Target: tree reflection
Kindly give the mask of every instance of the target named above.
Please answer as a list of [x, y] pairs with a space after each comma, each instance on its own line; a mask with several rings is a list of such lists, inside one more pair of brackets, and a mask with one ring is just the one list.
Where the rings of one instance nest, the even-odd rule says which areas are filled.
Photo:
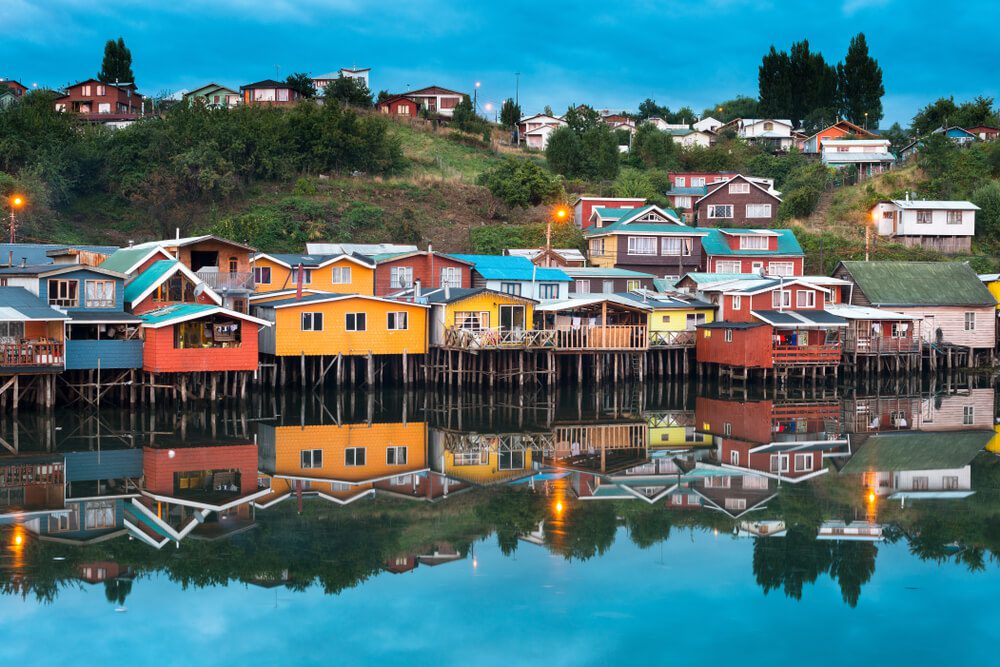
[[598, 502], [583, 502], [566, 511], [561, 521], [547, 523], [545, 529], [545, 541], [551, 550], [562, 555], [568, 560], [587, 560], [595, 556], [605, 554], [614, 542], [617, 523], [614, 503]]

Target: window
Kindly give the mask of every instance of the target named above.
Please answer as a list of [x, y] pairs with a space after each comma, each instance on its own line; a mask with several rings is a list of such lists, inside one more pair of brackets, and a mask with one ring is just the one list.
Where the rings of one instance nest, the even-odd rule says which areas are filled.
[[763, 127], [764, 131], [771, 131], [775, 128], [773, 122], [768, 121], [763, 123]]
[[690, 238], [663, 238], [661, 245], [661, 253], [665, 256], [690, 256], [692, 251], [692, 242]]
[[281, 88], [276, 90], [277, 96], [276, 94], [277, 101], [289, 101], [290, 97], [290, 90], [286, 88]]
[[352, 271], [351, 267], [331, 267], [331, 284], [350, 284], [352, 281]]
[[726, 510], [740, 511], [746, 509], [747, 503], [746, 498], [734, 498], [730, 497], [725, 499], [724, 505]]
[[966, 312], [964, 315], [964, 329], [967, 331], [974, 331], [976, 328], [976, 312]]
[[602, 280], [602, 293], [609, 294], [614, 292], [614, 280]]
[[733, 341], [733, 330], [726, 328], [724, 338], [726, 343], [732, 343]]
[[238, 257], [230, 257], [228, 261], [228, 269], [230, 273], [237, 273], [239, 264]]
[[740, 454], [738, 450], [734, 450], [730, 452], [730, 464], [734, 466], [739, 466], [740, 458]]
[[403, 446], [389, 446], [386, 451], [386, 461], [387, 465], [405, 465], [407, 462], [407, 447]]
[[626, 283], [626, 290], [630, 292], [640, 289], [642, 283], [638, 280], [628, 280]]
[[390, 272], [390, 287], [395, 288], [407, 288], [413, 285], [413, 267], [391, 267]]
[[490, 312], [460, 311], [455, 313], [455, 326], [462, 329], [471, 330], [488, 329], [490, 326]]
[[351, 332], [361, 332], [366, 331], [366, 313], [347, 313], [345, 317], [345, 330]]
[[926, 210], [918, 210], [916, 216], [916, 222], [919, 224], [930, 224], [932, 221], [932, 211]]
[[554, 299], [558, 298], [559, 291], [559, 287], [558, 283], [540, 283], [538, 286], [538, 299]]
[[691, 177], [691, 187], [701, 187], [705, 186], [705, 182], [706, 182], [704, 177]]
[[795, 270], [793, 262], [768, 262], [768, 274], [776, 276], [783, 276], [788, 277], [794, 275]]
[[963, 216], [962, 211], [946, 211], [946, 223], [953, 225], [958, 224], [962, 224], [963, 220]]
[[733, 218], [733, 205], [729, 204], [716, 204], [708, 206], [708, 218], [713, 219], [729, 219]]
[[301, 314], [301, 331], [323, 331], [323, 312], [305, 312]]
[[[745, 250], [768, 250], [769, 241], [768, 237], [760, 235], [754, 235], [750, 236], [740, 236], [740, 249]], [[750, 206], [748, 206], [748, 217], [750, 217], [749, 212]]]
[[786, 454], [774, 454], [770, 456], [770, 473], [787, 473], [789, 470], [789, 456]]
[[24, 322], [18, 321], [8, 321], [6, 322], [0, 322], [0, 342], [15, 342], [24, 337]]
[[461, 288], [462, 284], [462, 275], [460, 267], [443, 267], [441, 270], [441, 274], [440, 283], [441, 287]]
[[657, 251], [656, 249], [657, 243], [655, 237], [628, 237], [628, 255], [655, 255]]
[[677, 187], [685, 187], [686, 185], [686, 181], [685, 177], [675, 177], [674, 182], [674, 186]]
[[912, 478], [912, 490], [917, 491], [925, 491], [929, 489], [929, 478], [926, 476], [916, 476]]
[[732, 310], [740, 310], [742, 307], [742, 297], [739, 295], [734, 295], [732, 298]]
[[479, 451], [455, 452], [453, 458], [455, 466], [464, 466], [485, 465], [489, 463], [489, 449], [484, 449]]
[[957, 490], [959, 487], [959, 478], [956, 476], [944, 476], [942, 479], [942, 486], [944, 490]]
[[398, 312], [391, 312], [387, 313], [387, 326], [388, 330], [406, 330], [408, 327], [408, 313], [403, 311]]
[[690, 209], [692, 205], [692, 197], [688, 196], [674, 196], [674, 204], [675, 208], [679, 208]]
[[92, 89], [90, 85], [85, 85], [81, 87], [81, 95], [90, 97], [92, 93]]
[[731, 182], [728, 187], [728, 192], [731, 194], [748, 194], [750, 191], [750, 184], [746, 182]]
[[79, 305], [78, 293], [79, 281], [75, 280], [49, 280], [48, 290], [49, 288], [48, 301], [50, 306], [63, 307], [75, 307]]
[[724, 422], [724, 435], [728, 437], [732, 435], [732, 423], [728, 422]]
[[813, 453], [801, 453], [799, 454], [795, 454], [794, 465], [794, 470], [797, 472], [805, 472], [813, 469]]
[[791, 292], [788, 290], [776, 290], [772, 292], [772, 308], [791, 308]]
[[592, 257], [598, 257], [604, 255], [604, 238], [599, 238], [597, 239], [592, 239], [590, 242], [590, 253]]
[[771, 218], [772, 214], [772, 209], [771, 204], [746, 204], [746, 218]]
[[909, 334], [909, 323], [902, 322], [893, 322], [891, 328], [891, 337], [896, 338], [906, 338]]
[[98, 114], [106, 114], [111, 113], [111, 103], [98, 103]]
[[590, 280], [577, 280], [575, 283], [575, 293], [580, 294], [590, 294], [591, 290], [590, 284]]
[[975, 407], [970, 405], [971, 406], [963, 406], [963, 425], [973, 425], [975, 420]]
[[816, 292], [809, 290], [799, 290], [796, 295], [797, 307], [802, 308], [815, 308], [816, 302]]
[[715, 271], [719, 273], [742, 273], [742, 262], [737, 260], [717, 260], [715, 263]]
[[500, 287], [501, 292], [513, 295], [521, 296], [521, 284], [516, 282], [501, 282]]
[[112, 280], [87, 280], [85, 283], [85, 305], [89, 308], [111, 308], [115, 307], [115, 282]]
[[366, 461], [366, 449], [362, 447], [345, 448], [345, 465], [350, 466], [364, 466]]
[[[312, 280], [312, 275], [313, 269], [302, 268], [302, 284], [305, 285], [311, 284]], [[297, 285], [299, 282], [299, 268], [295, 267], [291, 273], [292, 282]]]
[[115, 524], [115, 506], [114, 501], [91, 501], [86, 504], [85, 515], [85, 529], [89, 530], [113, 528]]
[[260, 267], [254, 267], [253, 272], [254, 280], [255, 284], [271, 284], [271, 267], [262, 266]]
[[105, 96], [106, 94], [106, 86], [104, 85], [97, 85], [95, 88], [96, 92], [95, 93], [96, 96]]
[[300, 450], [300, 467], [304, 469], [321, 468], [323, 464], [323, 451], [320, 449], [314, 449], [310, 450]]

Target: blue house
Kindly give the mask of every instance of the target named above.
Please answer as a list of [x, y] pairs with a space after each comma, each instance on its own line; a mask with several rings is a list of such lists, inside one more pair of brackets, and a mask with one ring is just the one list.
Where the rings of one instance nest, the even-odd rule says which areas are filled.
[[142, 364], [142, 342], [139, 335], [141, 320], [124, 309], [124, 275], [107, 269], [79, 264], [27, 264], [0, 268], [0, 279], [8, 285], [21, 287], [35, 295], [44, 304], [68, 317], [65, 334], [65, 369], [70, 370], [111, 369], [139, 369]]
[[942, 127], [933, 131], [934, 134], [943, 134], [955, 143], [961, 146], [966, 146], [978, 140], [976, 135], [958, 126]]
[[450, 257], [473, 265], [472, 288], [483, 287], [496, 291], [539, 300], [562, 300], [568, 298], [569, 286], [574, 280], [561, 269], [537, 267], [527, 257], [461, 254], [451, 254]]

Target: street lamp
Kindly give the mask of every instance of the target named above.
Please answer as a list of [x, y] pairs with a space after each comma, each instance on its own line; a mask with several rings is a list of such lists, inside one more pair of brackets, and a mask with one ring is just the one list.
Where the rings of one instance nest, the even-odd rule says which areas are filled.
[[868, 119], [868, 115], [870, 114], [866, 111], [865, 113], [864, 111], [864, 115], [865, 121], [864, 128], [867, 132]]
[[871, 245], [871, 237], [872, 227], [876, 224], [877, 218], [877, 208], [873, 208], [871, 212], [870, 219], [866, 221], [865, 230], [865, 260], [867, 263], [870, 259]]
[[481, 86], [481, 82], [476, 81], [474, 85], [474, 98], [473, 102], [474, 112], [478, 112], [478, 90]]
[[552, 226], [553, 222], [561, 224], [566, 222], [569, 217], [569, 208], [563, 205], [559, 205], [553, 210], [551, 215], [546, 224], [545, 267], [551, 267], [551, 242]]
[[26, 205], [27, 201], [25, 196], [20, 194], [15, 193], [9, 197], [8, 201], [10, 209], [9, 235], [11, 244], [15, 243], [16, 229], [16, 217], [15, 212], [20, 210]]

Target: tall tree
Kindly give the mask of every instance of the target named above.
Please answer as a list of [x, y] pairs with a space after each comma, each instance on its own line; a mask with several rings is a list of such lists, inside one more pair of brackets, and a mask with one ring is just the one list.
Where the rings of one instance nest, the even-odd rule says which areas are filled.
[[315, 97], [317, 91], [311, 77], [307, 73], [298, 72], [289, 75], [286, 79], [286, 82], [291, 89], [299, 94], [301, 97], [306, 99]]
[[766, 117], [782, 117], [791, 116], [793, 94], [790, 56], [784, 51], [778, 52], [772, 44], [769, 52], [763, 58], [758, 71], [759, 101], [759, 113]]
[[852, 39], [843, 63], [838, 65], [838, 82], [840, 94], [840, 106], [842, 116], [859, 125], [867, 124], [869, 128], [876, 128], [883, 116], [882, 97], [885, 93], [882, 77], [882, 71], [876, 60], [870, 56], [864, 33], [860, 33]]
[[123, 38], [119, 36], [118, 40], [108, 40], [105, 45], [103, 60], [101, 69], [97, 76], [98, 80], [107, 83], [113, 83], [117, 82], [124, 83], [129, 82], [134, 83], [134, 75], [131, 68], [132, 60], [131, 52], [126, 46]]
[[576, 132], [581, 133], [586, 130], [603, 125], [600, 114], [590, 106], [584, 105], [575, 106], [571, 105], [567, 110], [564, 119], [570, 128]]
[[361, 108], [370, 108], [372, 104], [371, 93], [363, 79], [343, 76], [332, 81], [325, 86], [323, 92], [325, 99], [337, 100], [348, 105]]
[[499, 116], [500, 126], [507, 130], [511, 130], [519, 123], [521, 116], [521, 109], [519, 105], [515, 103], [513, 99], [507, 98], [502, 104]]

